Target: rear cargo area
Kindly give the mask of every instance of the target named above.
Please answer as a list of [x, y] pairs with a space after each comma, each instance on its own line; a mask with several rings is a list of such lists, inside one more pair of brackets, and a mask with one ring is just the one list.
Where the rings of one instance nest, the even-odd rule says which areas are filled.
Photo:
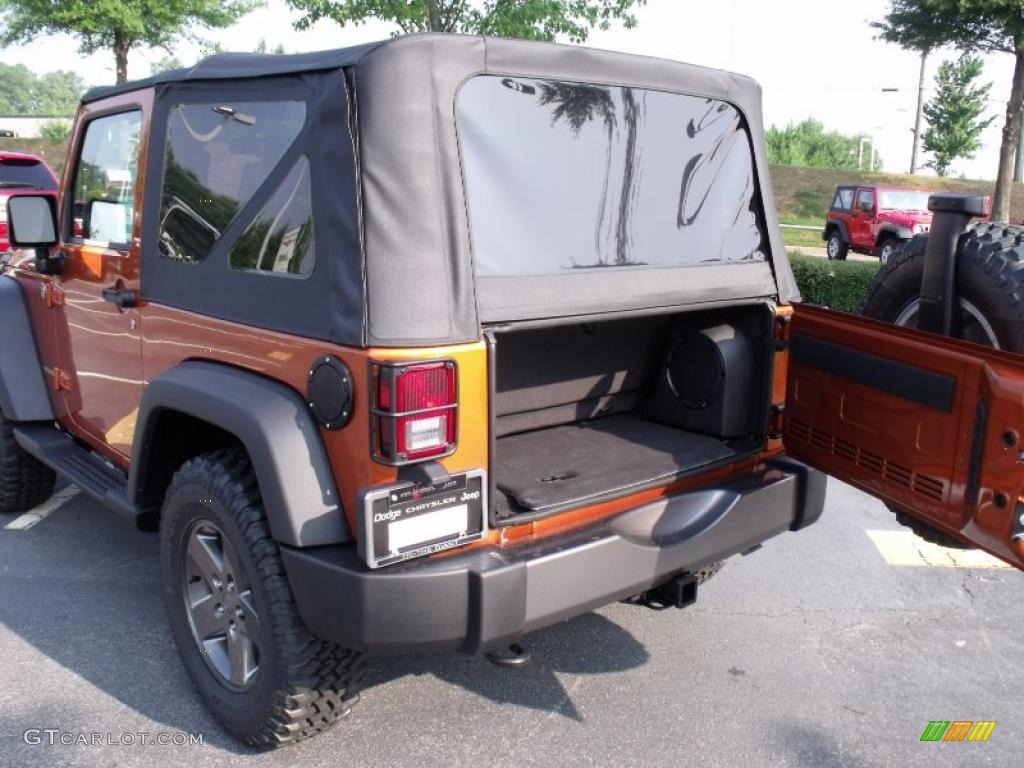
[[770, 389], [771, 313], [766, 306], [745, 307], [671, 315], [654, 315], [496, 331], [493, 414], [495, 441], [492, 470], [495, 493], [491, 504], [498, 524], [519, 523], [669, 483], [757, 450], [763, 442]]

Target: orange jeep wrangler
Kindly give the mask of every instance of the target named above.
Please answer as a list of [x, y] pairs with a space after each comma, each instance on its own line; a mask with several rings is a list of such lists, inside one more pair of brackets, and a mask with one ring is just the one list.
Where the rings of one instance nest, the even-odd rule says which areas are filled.
[[194, 67], [87, 93], [78, 112], [58, 205], [46, 195], [19, 195], [8, 200], [12, 241], [36, 254], [9, 265], [0, 281], [0, 510], [30, 509], [51, 495], [58, 474], [142, 528], [159, 530], [169, 625], [200, 696], [229, 731], [248, 743], [271, 747], [320, 732], [350, 710], [366, 653], [461, 650], [513, 667], [527, 658], [523, 635], [615, 600], [684, 607], [719, 561], [819, 519], [829, 472], [886, 501], [903, 514], [1020, 566], [1024, 561], [1021, 514], [1024, 357], [913, 329], [802, 306], [781, 239], [768, 178], [758, 85], [743, 77], [669, 61], [540, 43], [424, 34], [330, 52], [284, 56], [217, 54]]

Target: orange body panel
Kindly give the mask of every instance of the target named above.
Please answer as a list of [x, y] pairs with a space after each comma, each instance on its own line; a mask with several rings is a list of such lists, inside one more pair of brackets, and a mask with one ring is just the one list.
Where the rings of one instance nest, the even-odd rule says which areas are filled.
[[[995, 555], [1019, 566], [1024, 565], [1024, 542], [1012, 539], [1016, 504], [1024, 489], [1022, 442], [1024, 434], [1024, 356], [978, 346], [852, 316], [801, 306], [795, 312], [790, 334], [832, 343], [848, 354], [855, 350], [946, 377], [954, 386], [949, 412], [791, 360], [786, 402], [785, 435], [787, 452], [951, 533], [958, 533]], [[968, 491], [972, 471], [976, 479], [976, 499]]]

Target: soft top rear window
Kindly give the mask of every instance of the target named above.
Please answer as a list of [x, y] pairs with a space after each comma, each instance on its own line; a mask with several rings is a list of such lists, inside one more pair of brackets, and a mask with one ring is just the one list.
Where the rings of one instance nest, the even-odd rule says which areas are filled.
[[615, 267], [675, 267], [711, 263], [764, 261], [750, 138], [741, 114], [731, 105], [719, 100], [653, 90], [572, 82], [480, 75], [464, 83], [458, 98], [457, 115], [476, 269], [478, 276], [544, 275], [570, 270]]

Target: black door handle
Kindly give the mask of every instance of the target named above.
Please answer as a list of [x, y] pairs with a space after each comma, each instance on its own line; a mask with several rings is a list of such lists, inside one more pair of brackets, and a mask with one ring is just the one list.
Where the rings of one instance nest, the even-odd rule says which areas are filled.
[[137, 303], [137, 292], [131, 289], [112, 287], [102, 289], [102, 298], [114, 304], [120, 308], [134, 307]]

